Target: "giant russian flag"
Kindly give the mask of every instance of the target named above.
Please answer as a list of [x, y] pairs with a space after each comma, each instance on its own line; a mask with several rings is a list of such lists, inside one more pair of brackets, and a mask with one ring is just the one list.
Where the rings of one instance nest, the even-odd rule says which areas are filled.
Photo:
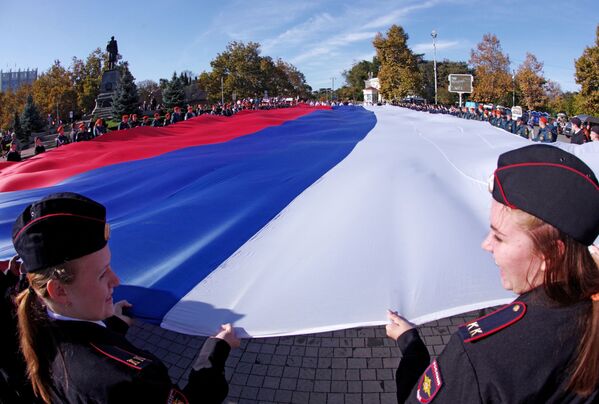
[[[191, 334], [213, 334], [220, 323], [233, 322], [242, 335], [257, 337], [296, 334], [386, 323], [385, 309], [396, 309], [417, 323], [508, 301], [512, 296], [502, 289], [492, 258], [478, 247], [488, 228], [489, 197], [486, 182], [499, 154], [529, 142], [484, 123], [390, 107], [365, 109], [360, 107], [320, 108], [299, 107], [279, 110], [244, 112], [230, 118], [203, 116], [165, 128], [143, 128], [114, 132], [92, 141], [62, 147], [21, 163], [3, 163], [0, 169], [0, 255], [7, 258], [14, 253], [9, 236], [14, 219], [27, 204], [52, 192], [70, 191], [81, 193], [106, 204], [112, 229], [111, 244], [113, 267], [122, 280], [114, 299], [126, 298], [134, 304], [133, 315], [173, 330]], [[599, 173], [599, 150], [595, 144], [577, 146], [558, 145], [578, 154]]]

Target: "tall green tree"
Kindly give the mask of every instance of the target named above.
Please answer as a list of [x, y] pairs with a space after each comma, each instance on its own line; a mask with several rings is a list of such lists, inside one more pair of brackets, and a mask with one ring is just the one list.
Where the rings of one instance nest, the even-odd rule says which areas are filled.
[[[437, 63], [437, 100], [439, 104], [452, 105], [457, 103], [459, 99], [459, 94], [448, 92], [448, 76], [451, 74], [474, 74], [473, 70], [469, 68], [467, 62], [457, 61], [451, 61], [446, 59]], [[426, 99], [428, 103], [434, 103], [435, 95], [434, 82], [434, 61], [422, 60], [418, 65], [423, 77], [423, 84], [422, 97]]]
[[380, 65], [377, 57], [375, 56], [372, 61], [363, 60], [352, 65], [352, 66], [349, 70], [345, 70], [342, 74], [345, 80], [345, 89], [339, 94], [346, 98], [363, 101], [363, 97], [364, 81], [371, 77], [377, 77]]
[[172, 78], [166, 85], [162, 93], [163, 101], [164, 105], [168, 108], [173, 108], [176, 106], [182, 107], [185, 102], [184, 80], [186, 80], [180, 76], [177, 76], [176, 72], [174, 72]]
[[400, 99], [410, 95], [419, 95], [422, 90], [422, 77], [417, 65], [417, 58], [407, 44], [409, 37], [402, 27], [397, 25], [392, 25], [384, 37], [380, 32], [375, 37], [373, 44], [376, 50], [377, 57], [381, 64], [378, 76], [383, 97], [389, 100], [396, 99]]
[[474, 101], [489, 103], [506, 103], [510, 97], [509, 91], [505, 90], [512, 88], [512, 77], [509, 70], [510, 64], [509, 57], [503, 53], [499, 39], [494, 34], [488, 33], [483, 36], [482, 41], [477, 45], [476, 49], [472, 49], [469, 63], [475, 71], [474, 86], [474, 91], [471, 97]]
[[581, 85], [581, 90], [578, 96], [578, 102], [586, 114], [599, 115], [599, 24], [596, 29], [595, 46], [585, 48], [580, 58], [575, 61], [576, 72], [575, 74], [576, 82]]
[[15, 110], [13, 120], [11, 124], [12, 129], [15, 134], [16, 134], [17, 138], [21, 143], [21, 146], [25, 146], [29, 143], [29, 139], [28, 135], [24, 132], [20, 122], [20, 118], [18, 112], [16, 111]]
[[95, 105], [95, 100], [99, 93], [102, 78], [102, 74], [104, 70], [104, 61], [109, 56], [99, 48], [97, 48], [90, 53], [85, 61], [74, 57], [72, 62], [71, 69], [74, 88], [77, 94], [77, 105], [79, 110], [88, 113], [92, 111]]
[[121, 72], [121, 76], [115, 92], [113, 96], [112, 109], [112, 115], [115, 117], [119, 117], [124, 114], [128, 114], [137, 113], [139, 109], [139, 97], [136, 84], [126, 62], [119, 65], [119, 68]]
[[28, 140], [32, 132], [39, 131], [43, 129], [45, 125], [45, 121], [41, 115], [37, 106], [34, 102], [32, 95], [28, 95], [27, 101], [20, 118], [20, 123], [24, 133], [27, 135]]
[[260, 44], [255, 42], [247, 43], [234, 41], [229, 43], [224, 51], [216, 56], [211, 62], [212, 71], [201, 73], [198, 79], [199, 86], [207, 93], [208, 99], [212, 102], [219, 101], [222, 95], [227, 102], [232, 99], [234, 93], [237, 99], [261, 97], [267, 92], [269, 96], [277, 96], [286, 97], [301, 96], [306, 98], [310, 95], [311, 88], [306, 84], [305, 77], [295, 66], [280, 59], [274, 60], [268, 56], [261, 56]]

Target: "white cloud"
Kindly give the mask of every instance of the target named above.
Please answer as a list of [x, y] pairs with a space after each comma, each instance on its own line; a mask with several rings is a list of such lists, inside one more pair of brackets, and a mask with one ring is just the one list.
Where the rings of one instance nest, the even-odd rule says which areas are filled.
[[[412, 50], [416, 53], [424, 53], [433, 52], [432, 38], [430, 43], [422, 43], [416, 44], [412, 46]], [[437, 50], [441, 50], [453, 48], [457, 47], [460, 43], [457, 41], [437, 41], [436, 46]]]
[[385, 13], [379, 17], [374, 19], [365, 25], [364, 24], [363, 28], [368, 29], [376, 28], [387, 27], [397, 22], [412, 12], [433, 7], [437, 2], [436, 0], [430, 0], [419, 4], [415, 4], [396, 9], [390, 12]]
[[319, 46], [316, 46], [292, 58], [292, 63], [296, 63], [325, 54], [329, 54], [340, 48], [356, 42], [367, 40], [372, 40], [376, 34], [375, 32], [347, 32], [330, 38], [321, 42]]
[[266, 53], [267, 52], [279, 46], [290, 46], [300, 44], [308, 39], [320, 35], [324, 30], [328, 30], [335, 20], [329, 13], [321, 13], [294, 27], [285, 31], [276, 37], [271, 39], [266, 39], [263, 43], [262, 47]]

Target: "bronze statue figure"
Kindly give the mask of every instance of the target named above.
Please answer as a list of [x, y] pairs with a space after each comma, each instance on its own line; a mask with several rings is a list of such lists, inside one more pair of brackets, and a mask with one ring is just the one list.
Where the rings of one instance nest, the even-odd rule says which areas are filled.
[[107, 51], [109, 55], [108, 64], [108, 68], [111, 70], [115, 68], [118, 57], [118, 47], [117, 42], [114, 38], [114, 36], [112, 36], [110, 41], [108, 43], [106, 50]]

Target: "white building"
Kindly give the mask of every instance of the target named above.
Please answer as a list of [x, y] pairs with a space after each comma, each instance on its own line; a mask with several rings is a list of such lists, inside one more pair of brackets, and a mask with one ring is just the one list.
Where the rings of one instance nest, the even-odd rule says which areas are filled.
[[380, 93], [380, 83], [378, 78], [370, 78], [365, 81], [365, 88], [363, 89], [364, 101], [364, 105], [372, 105], [377, 103], [381, 103], [383, 101], [382, 96]]

